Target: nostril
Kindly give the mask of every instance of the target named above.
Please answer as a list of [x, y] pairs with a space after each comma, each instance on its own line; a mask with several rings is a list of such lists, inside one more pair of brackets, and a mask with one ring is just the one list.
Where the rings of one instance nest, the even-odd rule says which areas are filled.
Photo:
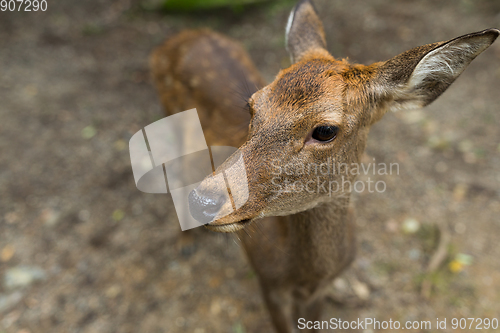
[[202, 223], [207, 223], [211, 222], [215, 218], [222, 207], [225, 201], [224, 197], [219, 195], [216, 193], [205, 194], [201, 194], [195, 189], [190, 192], [188, 197], [189, 205], [189, 209], [192, 216], [198, 221]]

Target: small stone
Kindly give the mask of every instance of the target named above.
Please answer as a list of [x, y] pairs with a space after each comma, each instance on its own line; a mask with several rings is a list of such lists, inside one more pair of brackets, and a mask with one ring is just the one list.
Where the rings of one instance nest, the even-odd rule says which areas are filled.
[[6, 289], [22, 288], [28, 286], [37, 281], [43, 280], [46, 278], [46, 274], [41, 268], [30, 266], [18, 266], [7, 270], [4, 276], [4, 285]]
[[370, 295], [370, 290], [367, 284], [361, 282], [357, 280], [352, 280], [354, 281], [351, 281], [352, 288], [354, 292], [360, 299], [365, 300], [369, 299]]
[[348, 288], [348, 285], [344, 278], [336, 278], [333, 284], [334, 287], [337, 291], [346, 292]]
[[420, 224], [416, 219], [412, 218], [408, 218], [403, 222], [402, 229], [406, 234], [412, 234], [416, 233], [419, 229], [420, 228]]

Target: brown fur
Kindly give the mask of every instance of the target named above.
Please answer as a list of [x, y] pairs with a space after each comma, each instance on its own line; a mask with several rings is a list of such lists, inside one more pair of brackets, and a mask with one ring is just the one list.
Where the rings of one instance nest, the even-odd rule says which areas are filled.
[[[250, 261], [258, 276], [266, 303], [277, 332], [290, 332], [297, 328], [297, 318], [319, 321], [325, 288], [353, 260], [355, 251], [354, 214], [349, 205], [350, 191], [330, 195], [317, 191], [313, 193], [277, 192], [273, 181], [316, 181], [317, 174], [275, 174], [277, 169], [309, 163], [321, 164], [332, 158], [338, 163], [358, 163], [365, 148], [370, 126], [381, 118], [387, 110], [422, 106], [431, 102], [450, 85], [473, 59], [494, 41], [500, 31], [492, 29], [460, 37], [445, 43], [435, 43], [413, 49], [385, 62], [364, 66], [336, 60], [327, 52], [322, 24], [309, 1], [302, 1], [293, 12], [287, 39], [294, 65], [279, 72], [275, 80], [265, 87], [261, 77], [240, 44], [219, 34], [206, 30], [184, 32], [166, 42], [153, 53], [151, 63], [155, 82], [166, 110], [170, 114], [196, 107], [209, 144], [237, 146], [244, 159], [247, 176], [239, 180], [249, 183], [249, 199], [240, 209], [211, 223], [209, 229], [223, 232], [238, 231]], [[311, 134], [315, 127], [326, 124], [338, 126], [340, 132], [332, 142], [323, 143], [312, 140]], [[256, 87], [248, 101], [251, 117], [240, 110], [246, 104], [230, 87], [245, 86]], [[344, 173], [321, 175], [321, 181], [355, 180], [355, 175]], [[210, 188], [211, 184], [208, 178], [196, 189], [201, 192]], [[222, 170], [235, 160], [233, 155], [218, 170]], [[447, 66], [453, 70], [447, 75]]]
[[247, 54], [240, 44], [228, 38], [207, 29], [195, 31], [184, 31], [172, 38], [166, 43], [155, 50], [151, 57], [151, 65], [154, 82], [160, 94], [161, 100], [168, 115], [196, 107], [209, 145], [226, 145], [238, 147], [246, 140], [248, 122], [251, 116], [245, 110], [246, 100], [254, 92], [265, 85], [264, 81]]

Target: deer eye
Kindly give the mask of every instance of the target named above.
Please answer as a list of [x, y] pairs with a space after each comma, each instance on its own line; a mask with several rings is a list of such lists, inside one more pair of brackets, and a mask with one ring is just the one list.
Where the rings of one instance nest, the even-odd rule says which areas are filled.
[[339, 128], [336, 126], [320, 126], [315, 128], [312, 134], [312, 138], [318, 141], [324, 142], [328, 142], [333, 140], [336, 136], [338, 132]]

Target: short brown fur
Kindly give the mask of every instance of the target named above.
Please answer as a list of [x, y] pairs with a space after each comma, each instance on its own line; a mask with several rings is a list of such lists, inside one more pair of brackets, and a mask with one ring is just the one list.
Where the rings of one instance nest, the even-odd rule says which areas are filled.
[[[306, 163], [319, 165], [331, 157], [338, 163], [359, 163], [365, 147], [370, 126], [381, 118], [387, 111], [425, 106], [439, 96], [460, 74], [471, 61], [494, 41], [500, 31], [491, 29], [460, 37], [447, 42], [435, 43], [415, 48], [389, 60], [367, 66], [350, 64], [344, 60], [336, 60], [327, 52], [322, 24], [309, 1], [301, 1], [292, 12], [287, 33], [287, 47], [291, 54], [293, 66], [279, 72], [275, 80], [267, 86], [239, 43], [209, 30], [181, 32], [153, 52], [151, 63], [154, 80], [168, 115], [195, 107], [198, 111], [209, 145], [228, 145], [238, 147], [244, 159], [247, 174], [242, 181], [248, 181], [249, 199], [240, 209], [209, 224], [209, 229], [221, 232], [237, 232], [259, 279], [265, 301], [277, 333], [296, 331], [299, 317], [310, 321], [319, 320], [326, 288], [353, 260], [355, 251], [354, 213], [350, 205], [350, 191], [335, 193], [296, 193], [276, 190], [273, 179], [307, 182], [315, 181], [317, 174], [276, 174], [277, 169]], [[338, 133], [334, 140], [326, 143], [315, 140], [312, 135], [315, 128], [322, 125], [338, 126]], [[242, 111], [246, 103], [234, 90], [250, 86], [248, 101], [251, 117]], [[324, 181], [355, 180], [355, 175], [343, 173], [321, 176]], [[210, 192], [210, 182], [208, 178], [195, 190], [199, 195]], [[235, 159], [233, 155], [218, 170], [222, 170]]]

